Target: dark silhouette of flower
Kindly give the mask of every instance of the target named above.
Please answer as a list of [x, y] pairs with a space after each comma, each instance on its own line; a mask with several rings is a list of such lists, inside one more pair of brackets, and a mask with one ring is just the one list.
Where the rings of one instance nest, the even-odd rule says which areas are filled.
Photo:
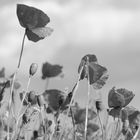
[[42, 79], [50, 78], [55, 77], [61, 74], [62, 73], [62, 69], [63, 67], [59, 65], [55, 64], [57, 65], [53, 65], [47, 62], [45, 62], [42, 67]]
[[46, 14], [42, 11], [36, 8], [22, 4], [17, 4], [17, 15], [20, 25], [26, 29], [26, 34], [29, 40], [36, 42], [40, 40], [45, 38], [47, 36], [51, 35], [51, 34], [53, 30], [49, 27], [45, 27], [50, 21], [50, 19], [47, 14]]
[[[97, 59], [95, 55], [87, 54], [89, 55], [85, 55], [82, 59], [78, 69], [78, 72], [79, 74], [82, 68], [81, 76], [80, 79], [83, 80], [84, 78], [88, 78], [89, 75], [89, 81], [90, 85], [96, 84], [92, 87], [94, 87], [98, 89], [102, 88], [102, 87], [105, 83], [105, 82], [108, 78], [108, 76], [104, 77], [104, 76], [107, 72], [107, 69], [104, 67], [98, 64]], [[102, 80], [101, 78], [102, 76]]]
[[120, 117], [120, 113], [122, 109], [123, 108], [125, 107], [130, 103], [134, 96], [133, 92], [127, 90], [123, 88], [117, 89], [116, 90], [114, 86], [109, 92], [108, 99], [108, 104], [109, 108], [111, 108], [110, 112], [109, 110], [109, 115], [113, 116], [114, 117]]

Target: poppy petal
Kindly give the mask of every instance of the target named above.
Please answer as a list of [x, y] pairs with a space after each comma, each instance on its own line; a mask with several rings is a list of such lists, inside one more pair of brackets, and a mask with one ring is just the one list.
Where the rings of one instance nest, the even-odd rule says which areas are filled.
[[21, 26], [23, 26], [25, 28], [31, 29], [39, 27], [44, 27], [46, 24], [50, 22], [50, 18], [42, 11], [36, 8], [22, 4], [17, 4], [17, 16], [19, 20]]
[[125, 101], [124, 96], [120, 94], [115, 91], [115, 87], [114, 87], [109, 91], [108, 100], [108, 106], [111, 108], [123, 107], [125, 105]]

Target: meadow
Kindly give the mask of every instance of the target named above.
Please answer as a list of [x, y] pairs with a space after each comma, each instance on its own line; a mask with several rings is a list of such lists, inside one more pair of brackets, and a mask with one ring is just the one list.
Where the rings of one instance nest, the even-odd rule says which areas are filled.
[[[49, 79], [56, 77], [64, 78], [63, 70], [63, 66], [46, 62], [42, 63], [42, 80], [46, 81], [47, 83], [43, 93], [38, 93], [33, 90], [29, 90], [30, 85], [38, 69], [38, 64], [33, 62], [30, 66], [28, 76], [27, 87], [22, 92], [21, 89], [22, 85], [18, 79], [18, 73], [20, 69], [21, 61], [23, 59], [24, 44], [27, 39], [34, 42], [37, 42], [52, 36], [51, 35], [56, 30], [46, 25], [50, 22], [50, 17], [40, 9], [22, 4], [17, 4], [17, 8], [16, 10], [19, 23], [25, 30], [21, 46], [21, 50], [16, 70], [16, 71], [8, 77], [5, 73], [5, 67], [1, 68], [0, 73], [0, 140], [139, 140], [140, 138], [139, 134], [140, 130], [139, 123], [140, 125], [140, 111], [134, 107], [128, 105], [135, 98], [135, 94], [129, 89], [123, 88], [110, 87], [110, 91], [108, 91], [108, 106], [105, 106], [102, 97], [101, 89], [106, 84], [109, 77], [108, 70], [106, 67], [99, 64], [96, 54], [86, 54], [82, 57], [77, 70], [77, 80], [72, 89], [66, 89], [62, 91], [58, 89], [48, 88], [49, 83]], [[87, 92], [86, 94], [87, 98], [86, 105], [83, 109], [75, 99], [79, 85], [82, 80], [86, 80], [87, 86]], [[94, 94], [94, 98], [90, 98], [90, 94]]]

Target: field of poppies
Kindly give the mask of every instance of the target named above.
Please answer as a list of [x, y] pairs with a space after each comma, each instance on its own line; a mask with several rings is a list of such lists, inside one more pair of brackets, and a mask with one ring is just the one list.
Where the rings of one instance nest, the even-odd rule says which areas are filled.
[[[77, 80], [71, 90], [66, 89], [62, 91], [58, 89], [48, 89], [48, 84], [42, 93], [38, 93], [35, 91], [30, 91], [29, 87], [33, 77], [38, 69], [38, 64], [32, 63], [29, 70], [29, 76], [26, 89], [21, 92], [21, 85], [17, 75], [19, 70], [24, 49], [24, 43], [26, 38], [31, 41], [37, 42], [49, 36], [53, 33], [53, 29], [47, 26], [50, 21], [49, 16], [39, 9], [29, 6], [21, 4], [17, 4], [17, 17], [21, 26], [25, 29], [25, 33], [24, 33], [21, 47], [21, 51], [16, 70], [14, 73], [9, 76], [5, 75], [5, 68], [1, 68], [0, 73], [0, 140], [139, 140], [140, 138], [140, 111], [134, 107], [128, 105], [135, 96], [133, 92], [123, 87], [121, 88], [111, 87], [108, 93], [108, 107], [104, 106], [102, 99], [102, 95], [99, 91], [106, 83], [109, 77], [107, 68], [99, 64], [98, 60], [95, 54], [86, 54], [81, 59], [77, 72]], [[49, 84], [48, 80], [56, 76], [64, 77], [63, 72], [63, 66], [56, 64], [51, 64], [48, 62], [42, 63], [42, 80], [45, 80]], [[79, 87], [79, 83], [83, 80], [87, 80], [87, 98], [86, 105], [83, 109], [75, 100], [75, 96]], [[93, 90], [96, 98], [90, 98], [90, 95]]]

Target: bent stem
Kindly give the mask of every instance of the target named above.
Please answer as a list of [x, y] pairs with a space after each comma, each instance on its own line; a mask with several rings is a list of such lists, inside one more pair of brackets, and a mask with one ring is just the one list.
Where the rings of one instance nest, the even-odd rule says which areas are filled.
[[[21, 61], [22, 56], [24, 48], [25, 37], [26, 35], [26, 31], [25, 31], [22, 42], [20, 56], [19, 58], [17, 67], [12, 80], [11, 83], [10, 93], [10, 97], [8, 107], [8, 114], [10, 115], [12, 101], [12, 97], [14, 86], [14, 85], [16, 78], [18, 72], [20, 67]], [[10, 124], [9, 120], [10, 122], [9, 117], [8, 115], [8, 125], [7, 136], [7, 140], [9, 140], [9, 122]], [[14, 118], [14, 114], [12, 114], [13, 116]]]

